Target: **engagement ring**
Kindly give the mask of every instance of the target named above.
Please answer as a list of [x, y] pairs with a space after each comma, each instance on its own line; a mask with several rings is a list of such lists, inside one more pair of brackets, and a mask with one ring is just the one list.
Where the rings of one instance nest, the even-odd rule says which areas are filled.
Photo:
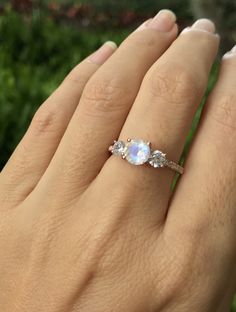
[[184, 172], [184, 168], [179, 165], [173, 161], [171, 161], [166, 158], [166, 154], [158, 150], [151, 150], [151, 143], [138, 139], [127, 139], [127, 142], [121, 141], [114, 141], [113, 145], [109, 147], [109, 151], [114, 155], [121, 157], [133, 165], [139, 165], [148, 164], [155, 168], [167, 167], [181, 174], [185, 173]]

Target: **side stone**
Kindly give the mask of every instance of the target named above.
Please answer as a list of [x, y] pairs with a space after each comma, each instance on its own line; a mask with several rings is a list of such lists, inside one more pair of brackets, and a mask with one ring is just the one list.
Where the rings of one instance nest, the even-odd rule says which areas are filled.
[[166, 162], [166, 155], [160, 151], [156, 150], [157, 151], [153, 151], [149, 159], [149, 164], [155, 168], [160, 168], [165, 166]]

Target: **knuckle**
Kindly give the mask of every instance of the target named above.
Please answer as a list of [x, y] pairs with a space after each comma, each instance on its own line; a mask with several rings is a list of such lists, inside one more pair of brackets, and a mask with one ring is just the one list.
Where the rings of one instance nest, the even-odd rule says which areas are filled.
[[89, 72], [87, 73], [82, 71], [82, 69], [80, 72], [79, 65], [76, 66], [76, 67], [71, 70], [71, 71], [67, 76], [63, 82], [69, 84], [73, 86], [75, 85], [77, 89], [79, 87], [84, 87], [90, 78], [91, 74]]
[[193, 100], [197, 97], [202, 93], [203, 85], [205, 82], [204, 76], [201, 80], [198, 75], [191, 70], [186, 67], [187, 66], [172, 64], [174, 65], [166, 67], [158, 66], [153, 70], [151, 70], [147, 77], [148, 81], [149, 90], [151, 94], [155, 97], [159, 97], [167, 99], [171, 102], [175, 104], [181, 104], [185, 100]]
[[97, 116], [111, 113], [112, 114], [122, 110], [127, 103], [130, 99], [130, 93], [127, 86], [124, 85], [124, 84], [118, 77], [109, 79], [110, 78], [96, 77], [95, 79], [91, 79], [89, 83], [86, 86], [83, 92], [81, 104], [88, 114]]
[[54, 132], [57, 118], [56, 110], [51, 107], [50, 108], [46, 101], [36, 112], [33, 118], [30, 126], [30, 130], [34, 133], [39, 134]]
[[[220, 96], [214, 105], [211, 105], [214, 103], [210, 103], [208, 111], [209, 111], [209, 116], [213, 117], [213, 118], [217, 123], [220, 126], [221, 130], [229, 132], [229, 130], [231, 135], [233, 131], [235, 134], [236, 132], [236, 105], [235, 107], [236, 99], [236, 94], [225, 94]], [[211, 98], [211, 102], [213, 102], [213, 98]]]
[[143, 36], [142, 32], [135, 32], [129, 37], [125, 40], [123, 44], [127, 45], [127, 44], [133, 48], [138, 48], [136, 47], [144, 46], [145, 48], [145, 50], [151, 48], [153, 48], [159, 44], [160, 42], [157, 37], [155, 31], [153, 32], [147, 33], [145, 34], [147, 35]]

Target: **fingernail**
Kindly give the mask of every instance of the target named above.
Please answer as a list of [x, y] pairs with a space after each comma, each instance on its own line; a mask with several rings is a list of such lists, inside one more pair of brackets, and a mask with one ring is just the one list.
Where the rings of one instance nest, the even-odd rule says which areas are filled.
[[192, 25], [192, 29], [196, 29], [208, 32], [214, 34], [216, 31], [215, 25], [211, 20], [207, 19], [200, 19], [198, 20]]
[[117, 48], [117, 46], [115, 42], [111, 41], [107, 41], [96, 51], [87, 58], [87, 61], [100, 65], [104, 63], [113, 53]]
[[232, 56], [236, 56], [236, 44], [231, 50], [224, 54], [223, 58], [232, 57]]
[[236, 54], [236, 44], [231, 50], [230, 52], [234, 54]]
[[168, 10], [161, 10], [148, 24], [147, 26], [148, 28], [152, 28], [162, 32], [169, 32], [173, 27], [176, 21], [176, 16], [172, 11]]

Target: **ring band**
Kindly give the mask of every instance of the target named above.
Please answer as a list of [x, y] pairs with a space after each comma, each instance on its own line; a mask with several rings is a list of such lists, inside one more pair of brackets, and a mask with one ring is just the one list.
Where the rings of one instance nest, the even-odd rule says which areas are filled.
[[166, 158], [166, 154], [158, 150], [151, 150], [151, 143], [138, 139], [127, 139], [127, 142], [121, 141], [114, 141], [113, 145], [109, 146], [109, 150], [113, 155], [120, 156], [131, 164], [135, 165], [139, 165], [148, 164], [155, 168], [167, 167], [175, 171], [180, 174], [184, 174], [184, 168], [173, 161], [171, 161]]

